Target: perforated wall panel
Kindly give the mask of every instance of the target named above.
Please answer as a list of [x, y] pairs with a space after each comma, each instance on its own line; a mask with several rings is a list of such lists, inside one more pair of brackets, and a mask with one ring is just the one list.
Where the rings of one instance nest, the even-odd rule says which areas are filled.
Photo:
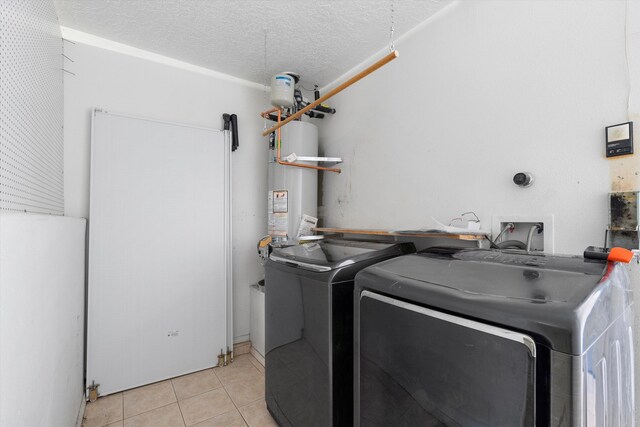
[[62, 38], [54, 4], [51, 0], [0, 0], [0, 211], [10, 211], [44, 213], [64, 215], [63, 187], [63, 75]]

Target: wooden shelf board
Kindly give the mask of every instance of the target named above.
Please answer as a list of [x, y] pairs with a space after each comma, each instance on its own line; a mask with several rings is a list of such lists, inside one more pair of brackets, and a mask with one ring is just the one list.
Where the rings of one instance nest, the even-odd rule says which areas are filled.
[[392, 236], [422, 237], [443, 238], [478, 241], [486, 239], [486, 235], [468, 234], [454, 234], [442, 232], [440, 233], [401, 233], [385, 230], [371, 230], [359, 229], [337, 228], [315, 228], [312, 230], [321, 233], [338, 233], [342, 234], [365, 235]]

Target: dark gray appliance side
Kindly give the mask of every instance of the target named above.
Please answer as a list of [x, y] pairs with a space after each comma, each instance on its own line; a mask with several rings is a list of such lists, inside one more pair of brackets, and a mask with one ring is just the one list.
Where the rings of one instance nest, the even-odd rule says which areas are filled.
[[[536, 351], [534, 373], [536, 377], [534, 398], [536, 425], [570, 426], [579, 425], [633, 425], [633, 298], [625, 267], [619, 264], [595, 263], [575, 257], [544, 257], [484, 250], [461, 251], [453, 250], [448, 254], [424, 254], [401, 257], [375, 265], [358, 274], [354, 291], [355, 369], [355, 425], [374, 425], [374, 420], [360, 419], [361, 372], [383, 385], [384, 391], [395, 390], [399, 393], [385, 396], [384, 402], [391, 402], [391, 408], [377, 405], [380, 411], [392, 414], [394, 407], [413, 419], [376, 420], [379, 425], [400, 425], [426, 421], [417, 417], [431, 416], [429, 400], [424, 390], [413, 389], [411, 399], [401, 400], [413, 384], [400, 384], [397, 380], [402, 374], [377, 371], [370, 375], [371, 361], [361, 357], [361, 319], [365, 310], [371, 311], [372, 303], [378, 304], [373, 311], [376, 320], [386, 315], [386, 322], [375, 324], [377, 337], [393, 323], [399, 307], [407, 303], [461, 318], [529, 336], [535, 341]], [[390, 347], [407, 346], [396, 356], [395, 364], [416, 364], [415, 360], [399, 360], [408, 352], [429, 351], [429, 347], [456, 344], [457, 334], [466, 334], [456, 345], [480, 348], [485, 339], [473, 340], [481, 335], [451, 330], [437, 342], [426, 341], [415, 328], [420, 321], [415, 319], [406, 321], [402, 331], [390, 331], [402, 341], [403, 336], [414, 336], [404, 343], [396, 342]], [[520, 347], [512, 347], [518, 351], [510, 360], [520, 361], [521, 381], [527, 378], [525, 354]], [[362, 298], [367, 292], [398, 301], [391, 304], [379, 305], [375, 298]], [[513, 325], [535, 325], [545, 322], [555, 324], [555, 330], [534, 327], [532, 332]], [[432, 425], [448, 425], [445, 415], [436, 413]], [[502, 283], [505, 292], [495, 289], [495, 280], [512, 279]], [[522, 425], [534, 425], [530, 418], [525, 417]], [[524, 398], [522, 407], [526, 413], [529, 403]], [[498, 339], [492, 346], [505, 346]], [[513, 299], [514, 307], [508, 308], [509, 299]], [[474, 352], [467, 350], [462, 359]], [[369, 404], [368, 412], [377, 407]], [[420, 372], [415, 366], [407, 369]]]
[[[557, 351], [578, 355], [583, 353], [624, 311], [632, 303], [632, 294], [628, 281], [608, 284], [608, 264], [604, 261], [586, 260], [580, 257], [550, 256], [542, 254], [531, 255], [524, 252], [477, 249], [466, 250], [453, 249], [448, 252], [425, 252], [406, 256], [380, 263], [360, 272], [357, 280], [358, 288], [396, 296], [402, 299], [452, 313], [463, 313], [466, 317], [512, 328], [532, 334], [541, 343]], [[602, 302], [595, 310], [584, 310], [586, 301], [595, 299]], [[575, 333], [579, 328], [586, 333]]]
[[352, 426], [353, 415], [353, 278], [361, 269], [390, 258], [414, 252], [415, 248], [411, 243], [393, 244], [388, 249], [370, 257], [360, 257], [355, 263], [338, 263], [341, 267], [326, 271], [301, 268], [292, 263], [268, 261], [266, 266], [265, 285], [265, 313], [266, 317], [265, 356], [266, 363], [265, 382], [267, 407], [280, 426]]
[[489, 325], [429, 309], [404, 301], [363, 290], [359, 300], [359, 314], [362, 321], [359, 325], [358, 338], [358, 383], [359, 422], [363, 425], [406, 426], [425, 425], [432, 426], [534, 426], [536, 345], [531, 337]]

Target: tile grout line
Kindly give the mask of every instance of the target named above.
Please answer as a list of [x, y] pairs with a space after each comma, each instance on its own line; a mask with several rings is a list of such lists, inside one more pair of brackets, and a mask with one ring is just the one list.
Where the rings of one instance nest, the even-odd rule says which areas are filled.
[[[244, 421], [247, 426], [251, 426], [250, 425], [248, 420], [240, 410], [241, 407], [246, 407], [266, 398], [266, 396], [264, 396], [246, 404], [241, 406], [236, 405], [235, 400], [234, 402], [221, 379], [216, 374], [225, 391], [229, 397], [237, 411], [240, 414]], [[258, 368], [254, 365], [250, 358], [249, 357], [249, 361], [250, 361], [253, 368], [257, 370], [260, 375], [264, 375], [264, 373], [260, 372]]]
[[223, 413], [219, 414], [215, 416], [202, 421], [201, 422], [207, 421], [209, 420], [213, 420], [213, 419], [223, 415], [231, 413], [235, 411], [236, 412], [242, 416], [237, 408], [236, 408], [233, 410], [227, 411]]
[[[173, 404], [174, 403], [178, 404], [178, 408], [179, 406], [177, 396], [173, 387], [172, 379], [165, 380], [159, 381], [155, 383], [149, 384], [150, 385], [158, 384], [163, 382], [167, 382], [167, 381], [171, 383], [172, 389], [176, 398], [176, 402], [171, 402], [152, 409], [147, 410], [137, 414], [131, 416], [127, 418], [124, 417], [124, 398], [125, 392], [129, 392], [129, 391], [138, 389], [146, 386], [137, 387], [133, 389], [127, 390], [121, 392], [123, 399], [123, 416], [122, 420], [124, 425], [125, 419], [130, 419], [138, 416], [144, 414], [160, 409]], [[184, 426], [186, 427], [186, 422]]]
[[[158, 407], [150, 410], [145, 411], [135, 415], [129, 417], [125, 419], [124, 417], [123, 419], [123, 425], [125, 420], [129, 420], [136, 417], [164, 408], [173, 404], [177, 404], [179, 402], [175, 401], [177, 402], [172, 402]], [[186, 423], [185, 426], [186, 427]]]
[[[214, 372], [214, 375], [220, 384], [220, 386], [200, 392], [186, 398], [182, 399], [178, 399], [177, 396], [177, 392], [176, 394], [175, 389], [174, 387], [174, 392], [176, 395], [176, 402], [178, 402], [188, 400], [212, 391], [218, 390], [219, 388], [223, 388], [223, 384], [215, 374]], [[170, 379], [171, 381], [174, 379], [181, 378], [188, 375], [192, 375], [190, 374], [185, 374], [185, 375], [177, 377]], [[207, 368], [212, 370], [214, 369], [212, 368]], [[201, 371], [197, 371], [196, 373], [199, 372], [203, 372]], [[172, 385], [173, 387], [173, 383], [172, 381]]]
[[214, 369], [214, 374], [219, 381], [228, 398], [229, 398], [236, 409], [238, 409], [235, 403], [231, 397], [222, 380], [215, 372], [215, 370]]
[[180, 399], [175, 402], [177, 402], [189, 400], [193, 398], [197, 397], [210, 392], [213, 391], [223, 388], [222, 385], [219, 387], [218, 387], [201, 392], [188, 397], [189, 398]]
[[255, 404], [255, 403], [266, 399], [262, 398], [258, 398], [246, 404], [241, 406], [242, 407], [238, 407], [238, 411], [240, 408], [244, 408], [251, 405]]
[[187, 427], [185, 418], [184, 420], [184, 415], [181, 408], [179, 400], [177, 396], [173, 382], [173, 379], [170, 380], [173, 392], [176, 399], [176, 403], [177, 405], [183, 421], [184, 426]]
[[245, 424], [245, 425], [249, 426], [249, 424], [248, 420], [247, 420], [239, 409], [239, 408], [236, 404], [231, 397], [222, 380], [214, 370], [214, 373], [220, 382], [222, 386], [223, 389], [234, 406], [235, 410], [240, 414]]
[[[264, 374], [264, 372], [260, 370], [262, 369], [263, 371], [265, 368], [256, 358], [251, 355], [250, 361], [258, 371], [262, 374]], [[255, 364], [254, 362], [255, 360]]]
[[[204, 391], [193, 395], [183, 399], [178, 399], [173, 382], [174, 379], [181, 378], [190, 374], [186, 374], [181, 376], [172, 378], [167, 380], [162, 381], [170, 381], [176, 398], [176, 401], [161, 406], [157, 408], [151, 409], [132, 416], [127, 419], [158, 409], [168, 406], [176, 402], [180, 408], [179, 402], [182, 401], [188, 400], [219, 389], [224, 387], [222, 383], [218, 377], [214, 374], [216, 378], [219, 382], [221, 386], [210, 389]], [[225, 388], [225, 393], [230, 397], [228, 393]], [[206, 368], [212, 370], [214, 368]], [[202, 371], [198, 371], [194, 373], [201, 372]], [[186, 420], [185, 423], [186, 426]]]
[[[236, 409], [241, 416], [244, 422], [248, 427], [249, 425], [249, 423], [247, 419], [244, 415], [240, 410], [240, 409], [236, 407]], [[235, 403], [234, 404], [235, 406]]]
[[219, 390], [217, 389], [222, 388], [222, 384], [220, 384], [220, 387], [213, 388], [193, 395], [183, 399], [179, 399], [175, 401], [178, 402], [183, 402], [186, 400], [192, 399], [195, 397], [201, 396], [212, 391]]
[[[234, 406], [234, 410], [227, 411], [205, 420], [201, 421], [202, 422], [209, 420], [221, 415], [234, 411], [238, 412], [241, 416], [248, 427], [248, 422], [244, 418], [244, 417], [240, 411], [239, 408], [231, 397], [222, 380], [217, 374], [215, 368], [209, 368], [212, 372], [220, 384], [220, 386], [194, 395], [182, 400], [182, 401], [197, 397], [215, 390], [222, 388], [227, 396]], [[179, 402], [181, 401], [177, 397], [177, 393], [175, 393], [175, 387], [174, 392], [176, 395], [177, 402], [182, 416], [182, 411]], [[254, 401], [248, 404], [254, 403], [261, 399], [257, 399]], [[183, 415], [183, 421], [186, 427], [186, 422]], [[173, 379], [171, 379], [172, 386], [173, 388]], [[180, 378], [179, 376], [175, 378]]]
[[[124, 426], [124, 421], [171, 405], [175, 403], [177, 404], [185, 427], [187, 427], [177, 394], [172, 380], [183, 377], [194, 373], [191, 373], [168, 379], [159, 381], [148, 385], [138, 387], [120, 392], [122, 399], [122, 419], [114, 422], [122, 421]], [[127, 418], [124, 417], [124, 397], [125, 393], [134, 390], [151, 385], [158, 384], [165, 381], [169, 381], [171, 385], [176, 401], [131, 416]], [[211, 369], [221, 386], [216, 388], [211, 389], [182, 400], [187, 400], [215, 390], [222, 388], [229, 399], [232, 403], [235, 409], [241, 416], [248, 427], [249, 423], [240, 410], [240, 408], [231, 397], [221, 378], [217, 374], [214, 367], [201, 370], [204, 371]], [[262, 397], [241, 406], [241, 407], [245, 407], [265, 399]], [[257, 371], [259, 375], [265, 375], [251, 362], [250, 357], [251, 367]], [[231, 412], [232, 411], [228, 411], [224, 413]]]
[[[210, 369], [213, 370], [213, 368], [206, 368], [206, 369], [192, 373], [179, 376], [163, 380], [150, 384], [119, 392], [122, 396], [123, 400], [123, 408], [122, 421], [133, 418], [139, 415], [145, 414], [152, 411], [163, 408], [170, 405], [174, 403], [178, 404], [182, 417], [186, 427], [186, 422], [182, 413], [181, 408], [179, 403], [180, 401], [177, 396], [173, 382], [174, 379], [180, 378], [200, 372], [205, 371]], [[170, 382], [173, 390], [176, 401], [148, 410], [142, 412], [138, 414], [133, 415], [127, 418], [124, 417], [124, 397], [125, 393], [134, 390], [153, 385], [162, 383], [163, 382]], [[217, 389], [222, 387], [217, 387], [194, 395], [182, 400], [187, 400], [201, 395]], [[218, 379], [221, 385], [222, 386], [222, 382]]]
[[[248, 421], [240, 410], [240, 409], [241, 408], [236, 406], [236, 410], [238, 411], [245, 422], [246, 426], [250, 426], [249, 421]], [[255, 403], [265, 399], [263, 396], [263, 398], [259, 398], [241, 407], [245, 408], [248, 406], [255, 404]]]
[[[104, 396], [99, 396], [98, 399], [102, 398], [111, 397], [116, 396], [114, 395], [120, 394], [122, 401], [122, 405], [121, 418], [114, 421], [109, 421], [108, 414], [102, 414], [104, 419], [106, 417], [106, 421], [99, 421], [99, 427], [105, 427], [111, 424], [119, 423], [121, 420], [124, 424], [124, 407], [123, 392], [118, 392]], [[85, 408], [85, 410], [82, 416], [82, 420], [81, 427], [85, 427], [86, 422], [88, 421], [87, 416], [87, 408], [89, 408], [89, 404], [93, 405], [91, 406], [98, 405], [99, 407], [98, 400], [97, 400], [93, 402], [87, 401]]]

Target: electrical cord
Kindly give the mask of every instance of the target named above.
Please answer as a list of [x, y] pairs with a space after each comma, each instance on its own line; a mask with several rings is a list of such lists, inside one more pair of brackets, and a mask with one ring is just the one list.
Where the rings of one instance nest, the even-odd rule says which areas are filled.
[[485, 236], [489, 243], [491, 249], [500, 249], [500, 247], [496, 244], [487, 236]]
[[494, 242], [499, 242], [504, 234], [509, 230], [513, 231], [513, 230], [515, 227], [516, 226], [512, 223], [510, 222], [505, 225], [505, 226], [500, 232], [498, 236], [495, 238]]
[[526, 244], [518, 240], [506, 240], [508, 241], [501, 242], [496, 245], [498, 249], [526, 249]]
[[480, 222], [480, 220], [478, 216], [473, 211], [469, 211], [461, 214], [461, 217], [464, 217], [466, 215], [473, 215], [475, 218], [475, 222]]
[[542, 225], [540, 224], [536, 224], [532, 226], [531, 226], [528, 233], [525, 248], [528, 253], [531, 249], [531, 245], [534, 231], [535, 233], [537, 230], [539, 234], [542, 230]]
[[498, 245], [492, 240], [490, 238], [488, 235], [484, 235], [485, 239], [489, 242], [491, 250], [492, 249], [500, 249]]
[[469, 222], [473, 222], [480, 223], [480, 220], [478, 216], [472, 211], [468, 211], [470, 212], [465, 212], [460, 215], [460, 217], [458, 217], [452, 218], [450, 222], [449, 221], [449, 226], [452, 226], [455, 221], [460, 221], [460, 222], [464, 221], [464, 216], [467, 215], [472, 215], [476, 218], [473, 220], [469, 220]]

